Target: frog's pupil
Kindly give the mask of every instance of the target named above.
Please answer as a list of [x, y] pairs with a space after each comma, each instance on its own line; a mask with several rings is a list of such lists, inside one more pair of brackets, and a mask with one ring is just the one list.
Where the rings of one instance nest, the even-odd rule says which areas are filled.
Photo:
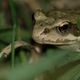
[[66, 25], [62, 25], [64, 26], [58, 28], [60, 32], [65, 32], [69, 29], [69, 25], [67, 23]]

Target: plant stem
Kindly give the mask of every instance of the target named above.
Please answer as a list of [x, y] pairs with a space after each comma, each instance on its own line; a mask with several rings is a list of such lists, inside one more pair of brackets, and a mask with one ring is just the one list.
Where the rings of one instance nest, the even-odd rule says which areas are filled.
[[12, 68], [14, 68], [14, 64], [15, 56], [15, 49], [14, 48], [16, 36], [17, 24], [16, 15], [15, 8], [13, 0], [9, 0], [9, 5], [11, 9], [12, 19], [14, 25], [13, 26], [12, 39], [12, 46], [11, 44], [12, 53], [11, 60]]
[[80, 15], [77, 20], [77, 25], [80, 31]]

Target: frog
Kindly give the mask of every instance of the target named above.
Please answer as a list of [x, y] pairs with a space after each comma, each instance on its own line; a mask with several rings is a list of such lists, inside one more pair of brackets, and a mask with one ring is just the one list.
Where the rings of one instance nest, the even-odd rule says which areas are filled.
[[63, 12], [65, 11], [51, 11], [53, 12], [48, 15], [43, 12], [44, 11], [38, 10], [34, 15], [35, 21], [35, 25], [34, 25], [32, 37], [34, 41], [40, 44], [45, 44], [52, 45], [62, 48], [73, 48], [73, 50], [78, 51], [80, 52], [80, 44], [79, 46], [80, 40], [80, 30], [78, 26], [77, 25], [77, 18], [79, 17], [80, 11], [76, 11], [76, 12], [72, 10], [73, 11], [68, 12], [70, 11]]
[[[65, 12], [65, 11], [54, 10], [49, 13], [48, 11], [46, 15], [45, 11], [44, 13], [43, 10], [36, 10], [35, 14], [34, 12], [34, 17], [35, 23], [33, 27], [32, 34], [32, 39], [36, 42], [37, 46], [31, 45], [31, 44], [26, 42], [26, 41], [21, 40], [15, 41], [14, 49], [15, 47], [15, 49], [19, 47], [26, 46], [28, 46], [34, 49], [36, 49], [34, 50], [38, 53], [41, 53], [42, 50], [41, 49], [42, 46], [40, 48], [40, 45], [51, 45], [55, 46], [59, 48], [66, 49], [70, 49], [74, 51], [80, 52], [80, 44], [79, 46], [80, 40], [80, 30], [77, 25], [76, 19], [79, 17], [80, 13], [80, 11], [76, 11], [76, 12], [72, 10], [68, 11]], [[3, 49], [0, 54], [0, 59], [3, 55], [6, 58], [9, 54], [11, 51], [11, 44], [6, 47], [4, 48]]]

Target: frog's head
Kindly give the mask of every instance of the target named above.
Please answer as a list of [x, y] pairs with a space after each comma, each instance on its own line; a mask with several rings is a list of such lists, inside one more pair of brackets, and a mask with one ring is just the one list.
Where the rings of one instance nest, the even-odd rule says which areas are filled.
[[78, 42], [80, 39], [80, 33], [79, 29], [78, 29], [76, 24], [73, 23], [68, 20], [65, 20], [61, 19], [55, 20], [55, 19], [51, 17], [47, 17], [42, 11], [37, 11], [34, 16], [36, 22], [35, 23], [33, 31], [33, 35], [32, 36], [34, 40], [38, 43], [43, 44], [48, 44], [59, 45], [68, 44], [72, 44]]

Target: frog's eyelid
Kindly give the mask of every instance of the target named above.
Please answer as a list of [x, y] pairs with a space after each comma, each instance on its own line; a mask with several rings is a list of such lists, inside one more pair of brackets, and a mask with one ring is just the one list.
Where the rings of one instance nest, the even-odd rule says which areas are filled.
[[71, 21], [67, 20], [62, 20], [60, 19], [55, 21], [53, 26], [56, 27], [56, 26], [60, 26], [71, 23]]
[[55, 26], [51, 29], [53, 30], [57, 28], [62, 27], [65, 25], [67, 25], [69, 24], [66, 24], [62, 25]]
[[67, 22], [63, 22], [62, 24], [56, 25], [54, 26], [53, 24], [54, 27], [53, 28], [59, 27], [63, 27], [64, 25], [68, 25], [72, 22], [69, 21], [65, 21]]

